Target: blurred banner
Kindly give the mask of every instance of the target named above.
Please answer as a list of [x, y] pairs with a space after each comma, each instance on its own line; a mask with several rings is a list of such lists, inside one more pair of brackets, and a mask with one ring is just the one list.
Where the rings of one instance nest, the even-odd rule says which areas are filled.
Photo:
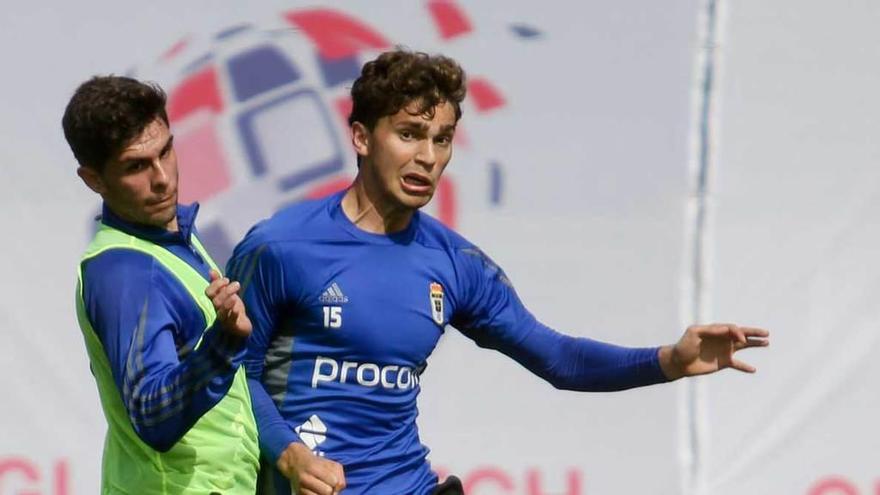
[[715, 180], [714, 317], [719, 320], [748, 319], [775, 330], [772, 350], [753, 358], [761, 370], [755, 378], [726, 374], [708, 382], [708, 493], [785, 493], [815, 495], [874, 495], [880, 493], [880, 471], [874, 453], [880, 449], [880, 437], [875, 426], [880, 406], [875, 380], [880, 374], [880, 362], [872, 357], [880, 350], [880, 258], [877, 254], [880, 246], [880, 94], [880, 69], [876, 62], [880, 56], [880, 3], [864, 1], [830, 3], [783, 0], [772, 2], [728, 2], [722, 42], [717, 174]]
[[[357, 173], [346, 122], [351, 84], [363, 63], [395, 45], [454, 57], [467, 69], [470, 83], [450, 168], [428, 212], [474, 241], [506, 270], [526, 304], [543, 322], [563, 332], [635, 347], [672, 343], [683, 333], [683, 300], [692, 253], [687, 249], [689, 177], [699, 136], [697, 122], [703, 49], [699, 27], [707, 4], [696, 0], [604, 2], [545, 2], [404, 0], [311, 2], [155, 1], [148, 3], [86, 1], [15, 4], [0, 18], [0, 51], [3, 67], [0, 158], [4, 164], [0, 301], [0, 365], [6, 398], [0, 411], [0, 495], [78, 495], [98, 492], [105, 423], [73, 309], [77, 260], [90, 238], [101, 200], [80, 182], [59, 122], [75, 86], [95, 74], [124, 74], [158, 82], [169, 93], [169, 111], [180, 162], [181, 201], [202, 203], [198, 226], [218, 261], [222, 262], [249, 227], [285, 204], [343, 189]], [[868, 388], [880, 366], [871, 357], [880, 339], [872, 297], [880, 284], [880, 265], [872, 254], [880, 239], [873, 213], [880, 211], [877, 98], [880, 8], [867, 1], [818, 6], [786, 1], [725, 4], [718, 21], [716, 97], [709, 247], [712, 275], [706, 287], [710, 319], [764, 326], [774, 331], [772, 348], [743, 356], [760, 369], [754, 377], [725, 371], [701, 381], [702, 409], [690, 415], [680, 383], [605, 395], [557, 391], [502, 355], [482, 349], [449, 328], [421, 380], [419, 429], [435, 470], [463, 478], [468, 495], [730, 494], [877, 495], [880, 476], [870, 454], [880, 441], [871, 427], [880, 399]], [[697, 451], [685, 433], [697, 420], [705, 430]], [[700, 485], [685, 481], [696, 451]]]

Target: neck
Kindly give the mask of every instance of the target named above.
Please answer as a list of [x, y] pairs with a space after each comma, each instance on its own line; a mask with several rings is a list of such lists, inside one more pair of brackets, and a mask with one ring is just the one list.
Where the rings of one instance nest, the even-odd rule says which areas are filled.
[[125, 222], [136, 225], [139, 225], [145, 227], [150, 227], [163, 229], [169, 232], [178, 232], [179, 230], [178, 218], [176, 214], [174, 216], [170, 221], [163, 225], [159, 225], [139, 222], [138, 220], [128, 216], [128, 215], [119, 213], [117, 210], [108, 205], [107, 208], [117, 217]]
[[350, 221], [359, 228], [367, 232], [377, 234], [392, 234], [406, 229], [413, 217], [415, 210], [394, 205], [375, 190], [369, 187], [361, 174], [359, 174], [343, 198], [341, 204], [343, 212]]

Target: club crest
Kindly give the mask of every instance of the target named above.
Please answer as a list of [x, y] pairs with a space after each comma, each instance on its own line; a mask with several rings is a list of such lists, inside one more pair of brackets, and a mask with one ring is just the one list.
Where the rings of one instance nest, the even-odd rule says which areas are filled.
[[438, 325], [444, 325], [444, 294], [442, 285], [433, 281], [430, 285], [430, 302], [433, 319]]

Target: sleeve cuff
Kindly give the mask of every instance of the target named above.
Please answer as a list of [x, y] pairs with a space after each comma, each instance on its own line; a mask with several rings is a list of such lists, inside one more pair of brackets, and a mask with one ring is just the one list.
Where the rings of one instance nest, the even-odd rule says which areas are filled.
[[641, 361], [644, 363], [643, 368], [643, 372], [648, 384], [652, 384], [665, 383], [670, 381], [663, 371], [660, 365], [659, 355], [660, 347], [652, 347], [650, 348], [639, 349], [640, 353], [644, 351], [644, 357]]
[[260, 436], [260, 445], [265, 457], [272, 462], [273, 467], [276, 463], [281, 455], [291, 443], [300, 442], [292, 430], [286, 427], [285, 423], [276, 428], [269, 429], [278, 431], [268, 431], [264, 434]]

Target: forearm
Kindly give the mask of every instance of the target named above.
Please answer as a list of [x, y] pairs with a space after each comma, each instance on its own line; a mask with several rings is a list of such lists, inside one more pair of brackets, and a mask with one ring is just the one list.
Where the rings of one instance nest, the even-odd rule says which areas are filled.
[[249, 377], [248, 382], [256, 422], [258, 429], [261, 450], [264, 456], [274, 465], [290, 444], [298, 441], [297, 437], [281, 416], [274, 402], [258, 379]]
[[571, 346], [565, 346], [554, 368], [554, 372], [548, 380], [555, 386], [562, 389], [599, 392], [604, 391], [615, 391], [651, 385], [668, 381], [661, 368], [658, 359], [658, 351], [657, 347], [643, 348], [631, 348], [614, 345], [584, 338], [576, 339], [569, 337], [573, 342]]
[[149, 348], [141, 350], [135, 347], [129, 357], [123, 388], [123, 399], [134, 429], [143, 441], [158, 451], [166, 451], [179, 441], [196, 422], [225, 396], [231, 385], [243, 357], [245, 340], [229, 335], [218, 328], [213, 328], [204, 334], [202, 344], [177, 363], [170, 363], [159, 356], [151, 355]]
[[515, 345], [501, 347], [502, 352], [511, 356], [521, 364], [559, 389], [596, 392], [624, 390], [669, 381], [661, 368], [657, 348], [628, 348], [584, 338], [577, 338], [561, 334], [535, 321], [531, 329], [524, 333], [524, 338]]

